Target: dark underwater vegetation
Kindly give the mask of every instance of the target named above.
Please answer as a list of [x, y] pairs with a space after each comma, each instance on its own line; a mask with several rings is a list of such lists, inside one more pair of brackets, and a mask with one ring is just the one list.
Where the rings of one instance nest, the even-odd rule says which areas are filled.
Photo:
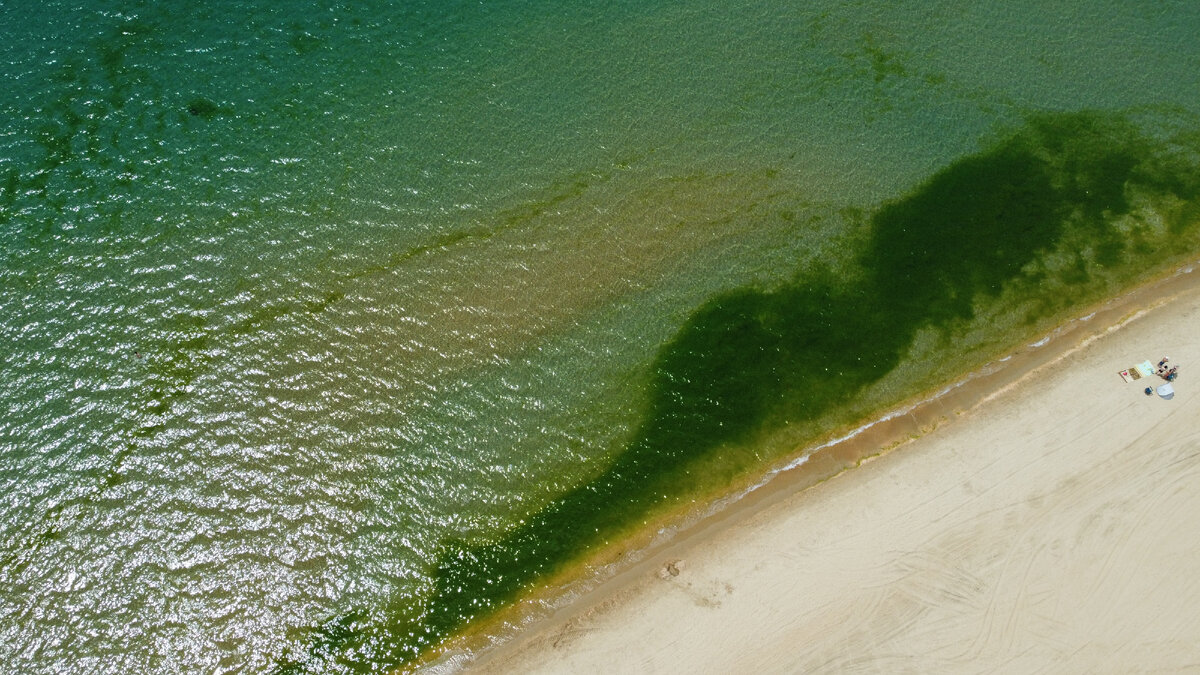
[[[776, 288], [743, 288], [709, 299], [659, 351], [648, 371], [650, 393], [638, 431], [607, 471], [565, 494], [495, 541], [445, 541], [430, 592], [416, 603], [397, 603], [386, 622], [368, 620], [366, 612], [342, 615], [312, 630], [305, 655], [278, 666], [279, 673], [322, 672], [332, 665], [366, 672], [410, 662], [470, 622], [494, 612], [593, 549], [697, 494], [712, 494], [779, 457], [763, 457], [753, 441], [788, 425], [810, 430], [810, 442], [831, 419], [847, 424], [865, 408], [857, 399], [905, 360], [919, 331], [936, 331], [948, 340], [1003, 310], [1013, 317], [1009, 325], [990, 326], [992, 341], [973, 347], [984, 357], [1014, 344], [1014, 335], [1062, 320], [1065, 311], [1100, 299], [1171, 262], [1195, 254], [1200, 223], [1200, 169], [1195, 138], [1155, 139], [1125, 118], [1098, 112], [1034, 116], [1019, 130], [936, 172], [911, 192], [877, 207], [855, 245], [855, 252], [843, 266], [799, 271], [791, 282]], [[911, 382], [895, 402], [937, 382]]]

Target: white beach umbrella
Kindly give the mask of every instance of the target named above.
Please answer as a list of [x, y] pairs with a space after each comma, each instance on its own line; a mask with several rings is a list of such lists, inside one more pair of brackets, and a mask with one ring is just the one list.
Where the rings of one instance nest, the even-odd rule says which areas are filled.
[[1157, 392], [1161, 397], [1165, 399], [1169, 399], [1173, 397], [1174, 393], [1173, 386], [1169, 383], [1165, 383], [1157, 387]]

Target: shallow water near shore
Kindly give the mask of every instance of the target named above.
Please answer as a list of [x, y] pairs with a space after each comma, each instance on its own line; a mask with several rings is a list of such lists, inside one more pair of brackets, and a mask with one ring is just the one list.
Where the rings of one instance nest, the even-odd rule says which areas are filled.
[[8, 345], [1, 374], [0, 665], [18, 672], [374, 672], [397, 666], [575, 560], [576, 555], [692, 498], [738, 484], [812, 439], [962, 371], [1011, 339], [1195, 250], [1200, 11], [1187, 3], [1092, 6], [1085, 12], [910, 3], [880, 9], [854, 4], [561, 8], [551, 4], [324, 5], [301, 13], [272, 3], [240, 2], [223, 10], [174, 2], [0, 5], [0, 60], [10, 88], [0, 107], [0, 335]]

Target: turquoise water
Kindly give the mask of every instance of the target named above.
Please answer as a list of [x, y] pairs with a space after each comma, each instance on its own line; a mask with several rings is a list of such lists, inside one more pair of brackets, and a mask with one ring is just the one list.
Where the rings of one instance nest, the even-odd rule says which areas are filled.
[[[247, 1], [207, 5], [173, 2], [0, 3], [0, 111], [0, 411], [0, 663], [5, 671], [102, 673], [357, 672], [393, 667], [593, 542], [578, 531], [583, 522], [617, 533], [647, 509], [714, 486], [778, 455], [758, 434], [794, 440], [905, 391], [896, 373], [926, 330], [974, 332], [973, 318], [1056, 311], [1038, 291], [1080, 301], [1115, 284], [1099, 270], [1193, 243], [1196, 131], [1200, 126], [1200, 9], [1185, 1], [1056, 7], [952, 3], [686, 4], [431, 3], [298, 5]], [[814, 396], [791, 382], [827, 362], [829, 350], [871, 352], [870, 366], [842, 368], [844, 398]], [[967, 233], [925, 214], [1000, 185], [1008, 192], [970, 218], [1004, 225]], [[848, 305], [864, 311], [826, 314], [829, 327], [863, 322], [815, 351], [797, 323]], [[741, 337], [715, 341], [740, 316], [773, 327], [751, 353]], [[932, 237], [972, 264], [943, 267], [909, 223], [936, 224]], [[672, 400], [744, 403], [730, 419], [710, 408], [672, 409]], [[682, 420], [720, 443], [686, 441], [665, 421]], [[718, 344], [738, 346], [738, 368], [722, 376]], [[499, 551], [520, 565], [505, 572], [487, 561]], [[886, 291], [900, 288], [917, 304], [888, 303]], [[739, 395], [776, 380], [760, 401]]]

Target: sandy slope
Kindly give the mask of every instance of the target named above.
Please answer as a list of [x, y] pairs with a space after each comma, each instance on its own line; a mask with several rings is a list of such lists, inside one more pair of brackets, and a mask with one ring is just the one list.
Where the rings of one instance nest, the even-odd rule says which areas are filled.
[[[1200, 292], [1192, 291], [1063, 358], [934, 433], [809, 490], [797, 493], [656, 561], [614, 597], [545, 620], [468, 668], [486, 672], [754, 673], [763, 672], [1112, 672], [1200, 670], [1200, 334]], [[1123, 383], [1116, 371], [1165, 353], [1182, 366], [1174, 400], [1143, 396], [1145, 382]], [[663, 566], [681, 556], [672, 576]]]

